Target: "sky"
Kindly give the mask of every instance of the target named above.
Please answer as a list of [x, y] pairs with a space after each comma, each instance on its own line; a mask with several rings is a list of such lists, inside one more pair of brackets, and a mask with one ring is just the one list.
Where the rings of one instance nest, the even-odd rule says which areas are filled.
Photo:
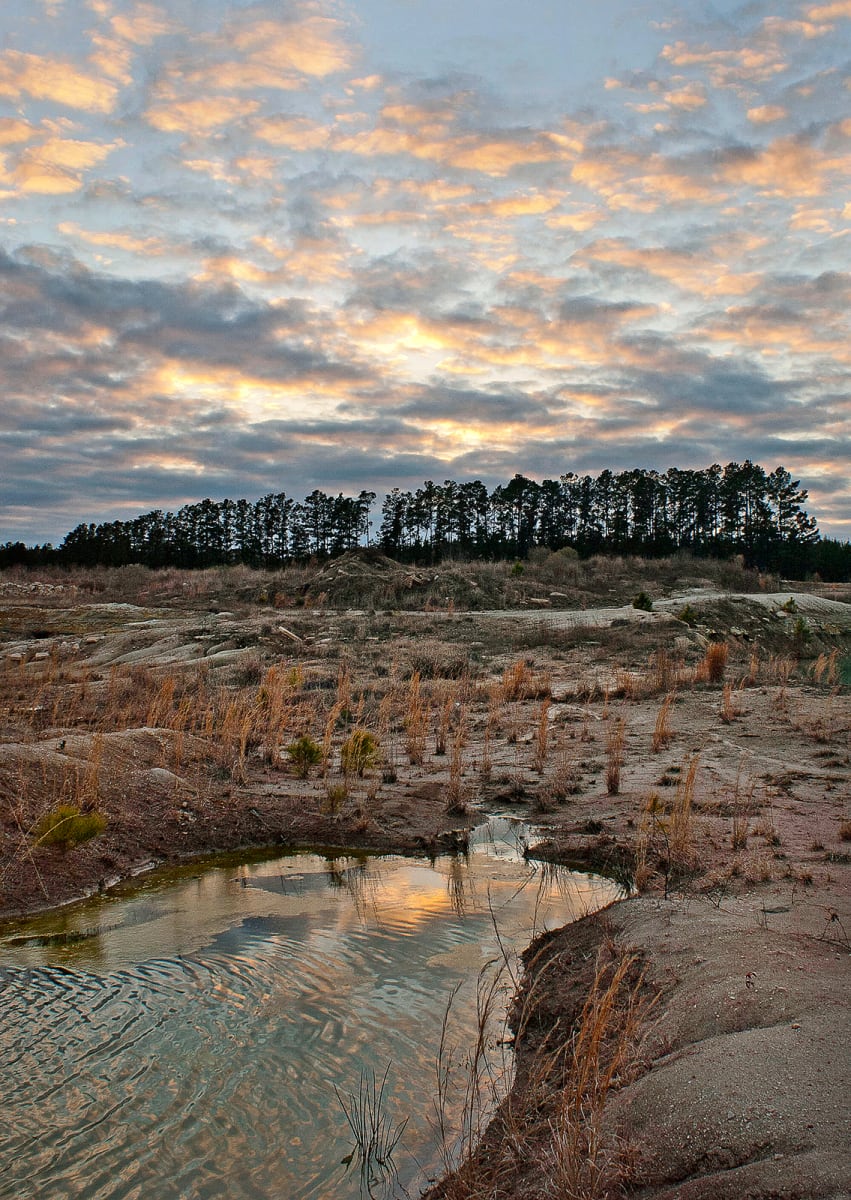
[[0, 541], [55, 542], [80, 522], [123, 519], [200, 500], [370, 490], [479, 478], [492, 487], [519, 472], [537, 479], [607, 469], [697, 467], [749, 458], [771, 470], [780, 463], [800, 479], [823, 534], [851, 539], [851, 0], [679, 0], [271, 0], [267, 3], [180, 0], [30, 0], [0, 12]]

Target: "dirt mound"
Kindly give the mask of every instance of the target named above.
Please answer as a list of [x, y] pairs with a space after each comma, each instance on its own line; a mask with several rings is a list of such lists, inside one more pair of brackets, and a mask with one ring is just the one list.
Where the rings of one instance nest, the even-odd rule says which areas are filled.
[[505, 601], [501, 581], [493, 580], [493, 586], [488, 586], [487, 571], [484, 579], [475, 577], [477, 573], [466, 567], [443, 564], [433, 568], [408, 566], [389, 558], [376, 549], [360, 549], [347, 552], [320, 567], [304, 590], [305, 601], [312, 606], [337, 608], [416, 609], [421, 608], [478, 610], [489, 607], [502, 607]]
[[406, 568], [377, 550], [359, 549], [346, 552], [319, 568], [305, 590], [305, 599], [313, 605], [336, 607], [384, 607], [396, 602], [405, 590], [427, 583], [427, 578], [423, 573]]

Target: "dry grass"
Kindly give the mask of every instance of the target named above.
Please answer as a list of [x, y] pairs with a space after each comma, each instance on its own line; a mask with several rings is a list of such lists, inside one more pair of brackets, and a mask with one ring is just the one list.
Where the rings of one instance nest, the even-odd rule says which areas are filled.
[[726, 683], [723, 688], [721, 705], [719, 711], [719, 715], [723, 724], [730, 724], [739, 716], [739, 711], [734, 701], [732, 684]]
[[700, 755], [695, 754], [689, 761], [686, 770], [681, 774], [670, 816], [669, 833], [669, 853], [671, 866], [675, 872], [686, 872], [692, 870], [696, 864], [693, 806], [695, 787]]
[[[601, 1200], [618, 1195], [630, 1172], [623, 1142], [603, 1133], [603, 1114], [610, 1094], [633, 1079], [640, 1068], [638, 1051], [641, 1028], [652, 1002], [646, 999], [639, 958], [618, 944], [604, 938], [584, 1000], [577, 1006], [567, 1038], [559, 1026], [548, 1030], [532, 1057], [526, 1057], [515, 1087], [507, 1093], [510, 1075], [501, 1068], [495, 1070], [487, 1049], [492, 984], [479, 999], [479, 1034], [466, 1056], [465, 1100], [460, 1120], [450, 1125], [448, 1085], [454, 1064], [447, 1064], [445, 1052], [440, 1060], [438, 1110], [447, 1169], [454, 1173], [429, 1196], [433, 1200], [484, 1200], [519, 1195], [576, 1200]], [[558, 959], [541, 960], [547, 949], [546, 943], [527, 966], [527, 985], [512, 1018], [516, 1043], [522, 1048], [531, 1030], [539, 1030], [539, 1006], [543, 1001]], [[482, 1114], [498, 1107], [498, 1115], [480, 1145]]]
[[457, 721], [452, 742], [449, 781], [447, 792], [447, 812], [452, 814], [465, 812], [466, 808], [463, 783], [464, 765], [464, 751], [467, 741], [467, 710], [462, 708]]
[[822, 653], [816, 658], [812, 668], [813, 679], [818, 683], [823, 683], [830, 687], [834, 687], [838, 681], [839, 673], [838, 663], [839, 651], [835, 649], [828, 654]]
[[669, 693], [676, 682], [679, 671], [678, 666], [666, 648], [660, 647], [654, 654], [652, 662], [652, 676], [653, 690], [657, 693]]
[[541, 701], [537, 714], [534, 763], [536, 771], [542, 773], [546, 766], [549, 741], [549, 717], [550, 699], [547, 697]]
[[684, 770], [680, 768], [674, 799], [670, 805], [664, 804], [657, 792], [650, 793], [643, 804], [634, 846], [633, 861], [633, 881], [638, 891], [645, 891], [659, 869], [664, 877], [664, 890], [667, 897], [671, 878], [692, 875], [699, 867], [694, 816], [694, 799], [700, 755], [696, 754], [689, 759]]
[[731, 844], [734, 850], [740, 850], [746, 847], [750, 831], [750, 825], [751, 817], [756, 807], [755, 801], [756, 781], [751, 778], [743, 778], [744, 766], [740, 764], [730, 801], [732, 827], [731, 832]]
[[615, 964], [598, 964], [594, 980], [567, 1049], [567, 1083], [560, 1093], [555, 1113], [550, 1119], [550, 1147], [546, 1162], [547, 1193], [552, 1196], [590, 1200], [611, 1196], [623, 1173], [617, 1146], [603, 1140], [602, 1115], [610, 1092], [628, 1079], [635, 1063], [638, 1029], [646, 1008], [640, 1000], [641, 976], [633, 978], [638, 959], [623, 950]]
[[624, 762], [625, 740], [625, 719], [621, 717], [611, 721], [607, 733], [605, 780], [608, 794], [617, 795], [620, 789], [622, 767]]
[[674, 700], [674, 693], [669, 693], [664, 700], [657, 715], [651, 743], [651, 751], [656, 754], [666, 747], [672, 739], [673, 735], [670, 719], [670, 715]]
[[729, 653], [729, 645], [725, 642], [712, 642], [707, 646], [703, 661], [699, 670], [700, 674], [710, 683], [716, 684], [723, 682], [726, 671]]
[[407, 697], [407, 704], [404, 719], [404, 725], [406, 732], [406, 751], [411, 765], [422, 765], [425, 759], [425, 750], [430, 717], [430, 704], [424, 693], [419, 672], [415, 671], [410, 680]]

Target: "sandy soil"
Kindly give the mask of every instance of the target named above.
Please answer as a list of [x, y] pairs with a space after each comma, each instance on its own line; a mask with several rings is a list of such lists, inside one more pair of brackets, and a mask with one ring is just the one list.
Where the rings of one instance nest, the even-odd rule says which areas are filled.
[[[788, 592], [739, 595], [688, 586], [656, 598], [651, 613], [624, 604], [466, 613], [276, 609], [227, 596], [158, 603], [97, 602], [70, 587], [0, 579], [0, 916], [13, 917], [83, 895], [156, 862], [245, 845], [357, 845], [422, 853], [458, 846], [481, 808], [529, 814], [542, 831], [536, 853], [557, 861], [592, 864], [640, 882], [641, 894], [558, 935], [530, 957], [527, 983], [537, 998], [536, 1018], [518, 1032], [518, 1090], [556, 1042], [567, 1048], [598, 963], [633, 957], [643, 1008], [631, 1038], [634, 1052], [594, 1119], [602, 1166], [580, 1194], [676, 1197], [851, 1196], [848, 1139], [847, 976], [851, 946], [851, 764], [851, 608], [843, 595]], [[528, 1117], [508, 1157], [497, 1121], [476, 1174], [448, 1181], [444, 1196], [554, 1196], [555, 1124]], [[75, 846], [48, 845], [40, 822], [62, 802], [107, 819], [102, 834]], [[372, 731], [381, 760], [342, 773], [340, 747], [355, 728]], [[328, 765], [298, 779], [285, 747], [304, 733], [328, 750]], [[722, 642], [727, 658], [711, 679], [706, 648]]]

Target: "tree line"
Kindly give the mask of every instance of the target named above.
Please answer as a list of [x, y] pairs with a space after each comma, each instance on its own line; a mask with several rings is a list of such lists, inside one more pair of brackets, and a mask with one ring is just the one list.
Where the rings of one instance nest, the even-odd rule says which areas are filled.
[[435, 563], [450, 558], [501, 560], [525, 558], [534, 547], [573, 547], [582, 555], [613, 553], [658, 557], [680, 550], [720, 557], [741, 554], [748, 565], [798, 576], [818, 571], [824, 578], [846, 578], [851, 568], [851, 545], [820, 538], [815, 520], [804, 509], [808, 493], [781, 465], [770, 472], [748, 460], [696, 469], [603, 471], [597, 476], [569, 473], [539, 482], [520, 474], [491, 490], [481, 481], [426, 483], [414, 491], [392, 488], [375, 514], [376, 492], [362, 491], [355, 497], [315, 490], [300, 502], [281, 492], [268, 494], [255, 501], [206, 499], [171, 512], [155, 510], [126, 521], [81, 524], [67, 534], [60, 546], [25, 547], [19, 543], [0, 546], [0, 566], [23, 562], [118, 566], [134, 563], [195, 568], [232, 563], [271, 568], [312, 559], [323, 560], [359, 546], [373, 545], [400, 562]]

